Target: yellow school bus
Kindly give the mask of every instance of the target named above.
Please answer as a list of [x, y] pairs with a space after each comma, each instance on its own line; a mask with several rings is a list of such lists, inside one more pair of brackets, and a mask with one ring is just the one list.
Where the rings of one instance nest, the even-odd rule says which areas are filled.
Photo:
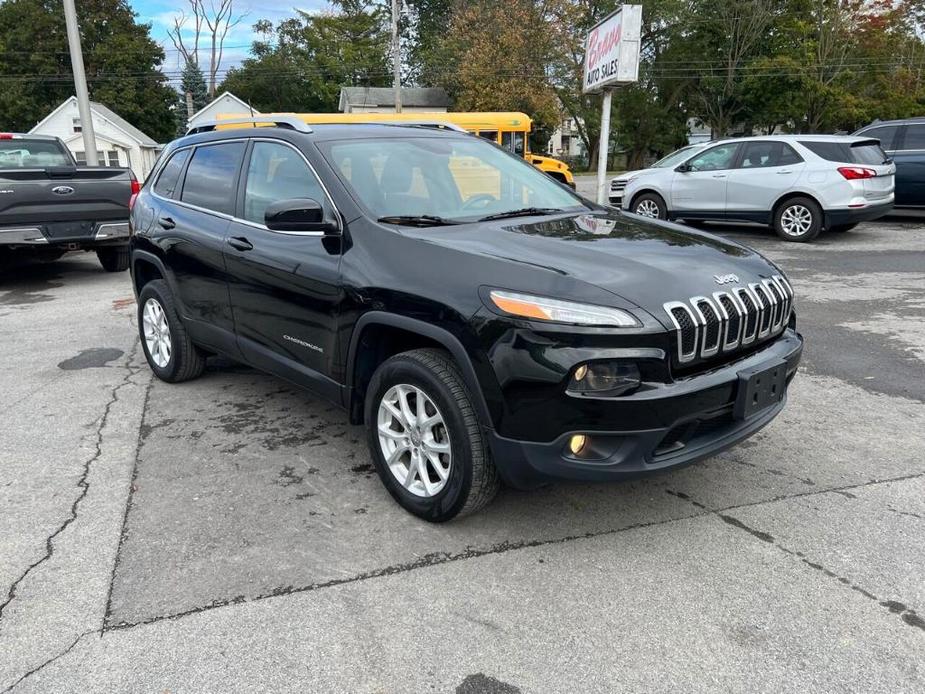
[[[553, 158], [530, 152], [529, 137], [532, 127], [532, 120], [526, 114], [518, 112], [404, 112], [399, 114], [393, 113], [337, 113], [265, 114], [275, 116], [295, 116], [309, 124], [385, 122], [415, 121], [453, 124], [479, 136], [490, 140], [518, 155], [552, 177], [574, 188], [574, 178], [567, 165]], [[221, 114], [218, 119], [248, 116], [251, 114]]]

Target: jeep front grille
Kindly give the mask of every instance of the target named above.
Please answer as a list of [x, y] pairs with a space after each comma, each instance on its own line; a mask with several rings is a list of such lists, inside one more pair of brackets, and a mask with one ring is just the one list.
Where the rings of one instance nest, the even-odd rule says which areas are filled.
[[711, 296], [694, 296], [685, 301], [668, 302], [663, 305], [676, 331], [676, 358], [681, 364], [732, 351], [781, 332], [789, 321], [793, 302], [793, 291], [786, 279], [777, 275], [768, 279], [723, 291], [714, 292]]

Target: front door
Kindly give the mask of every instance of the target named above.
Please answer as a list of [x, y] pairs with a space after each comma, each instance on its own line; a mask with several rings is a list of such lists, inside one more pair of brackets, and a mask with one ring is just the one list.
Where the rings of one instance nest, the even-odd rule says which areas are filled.
[[229, 273], [231, 302], [239, 346], [246, 359], [254, 365], [301, 384], [334, 399], [340, 396], [336, 385], [330, 378], [336, 358], [338, 308], [343, 295], [340, 285], [340, 262], [341, 238], [324, 237], [320, 232], [282, 232], [269, 230], [264, 223], [264, 213], [271, 202], [295, 198], [311, 198], [327, 206], [333, 205], [303, 155], [293, 145], [275, 140], [255, 140], [251, 146], [240, 191], [236, 219], [231, 221], [225, 251]]
[[891, 154], [896, 166], [895, 183], [895, 205], [900, 206], [925, 206], [925, 123], [911, 123], [906, 126], [899, 149], [895, 150]]
[[727, 193], [727, 180], [734, 163], [738, 147], [737, 143], [726, 143], [703, 150], [688, 160], [683, 168], [688, 170], [676, 171], [672, 181], [670, 206], [673, 216], [684, 218], [720, 219], [724, 217]]

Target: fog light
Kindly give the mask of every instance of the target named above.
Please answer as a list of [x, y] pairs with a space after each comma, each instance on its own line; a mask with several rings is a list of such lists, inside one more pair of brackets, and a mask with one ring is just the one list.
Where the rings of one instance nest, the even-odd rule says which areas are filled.
[[625, 394], [639, 387], [641, 383], [641, 376], [638, 366], [633, 363], [623, 363], [615, 361], [599, 361], [583, 364], [577, 367], [568, 386], [568, 392], [575, 394], [591, 394], [607, 396], [617, 396]]
[[569, 442], [569, 449], [573, 455], [578, 455], [583, 451], [586, 446], [588, 441], [588, 436], [581, 434], [571, 435]]

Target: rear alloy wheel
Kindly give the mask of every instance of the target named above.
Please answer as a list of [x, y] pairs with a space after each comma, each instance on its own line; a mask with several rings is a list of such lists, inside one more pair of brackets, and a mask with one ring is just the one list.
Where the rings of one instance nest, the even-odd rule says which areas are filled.
[[156, 376], [163, 381], [175, 383], [192, 379], [200, 375], [205, 367], [205, 355], [194, 345], [177, 312], [172, 295], [165, 281], [158, 279], [145, 284], [138, 297], [138, 327], [144, 353], [150, 367]]
[[645, 193], [635, 199], [632, 206], [632, 212], [638, 215], [649, 218], [663, 220], [667, 218], [667, 208], [663, 199], [658, 195], [654, 193]]
[[101, 265], [108, 272], [121, 272], [128, 269], [130, 260], [130, 251], [128, 246], [117, 246], [113, 247], [98, 248], [96, 252]]
[[432, 522], [441, 522], [474, 512], [487, 504], [495, 495], [500, 485], [500, 480], [462, 374], [448, 353], [435, 349], [418, 349], [394, 355], [380, 365], [367, 388], [365, 413], [370, 453], [380, 478], [395, 500], [410, 513]]
[[777, 208], [774, 218], [774, 231], [784, 240], [794, 242], [809, 242], [818, 236], [822, 225], [822, 211], [816, 202], [809, 198], [799, 197], [785, 201]]

